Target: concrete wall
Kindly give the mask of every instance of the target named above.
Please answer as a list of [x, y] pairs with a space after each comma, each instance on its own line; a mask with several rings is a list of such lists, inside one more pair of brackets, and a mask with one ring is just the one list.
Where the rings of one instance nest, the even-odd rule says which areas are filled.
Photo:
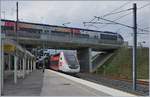
[[92, 68], [92, 64], [91, 57], [92, 59], [91, 52], [91, 48], [81, 48], [83, 49], [78, 49], [77, 51], [77, 55], [79, 60], [80, 66], [80, 71], [83, 72], [91, 72]]

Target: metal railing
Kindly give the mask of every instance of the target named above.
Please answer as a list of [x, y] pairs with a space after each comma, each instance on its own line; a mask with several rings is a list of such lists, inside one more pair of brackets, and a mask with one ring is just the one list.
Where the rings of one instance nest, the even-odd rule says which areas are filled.
[[[68, 34], [68, 35], [52, 34], [51, 33], [47, 34], [35, 33], [31, 33], [24, 31], [18, 31], [18, 36], [20, 37], [27, 38], [38, 39], [44, 41], [48, 41], [63, 42], [71, 42], [83, 44], [89, 43], [87, 44], [96, 44], [94, 45], [104, 44], [119, 45], [120, 45], [124, 42], [122, 41], [121, 41], [113, 40], [115, 41], [111, 40], [104, 40], [96, 38], [84, 37], [76, 36]], [[7, 32], [5, 31], [6, 36], [16, 36], [16, 33], [12, 31], [7, 31]], [[1, 32], [4, 33], [4, 31]]]

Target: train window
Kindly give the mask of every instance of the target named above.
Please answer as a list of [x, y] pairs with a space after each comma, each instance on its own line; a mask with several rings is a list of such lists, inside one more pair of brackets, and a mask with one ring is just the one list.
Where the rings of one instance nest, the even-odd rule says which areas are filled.
[[71, 55], [65, 54], [66, 59], [68, 62], [68, 63], [72, 64], [76, 64], [77, 65], [78, 64], [75, 56], [73, 55]]
[[44, 34], [48, 34], [49, 30], [44, 30]]
[[56, 35], [64, 36], [65, 35], [69, 35], [71, 33], [65, 32], [61, 32], [55, 31], [51, 31], [51, 34]]
[[39, 28], [38, 33], [42, 33], [42, 30], [40, 29]]
[[32, 33], [39, 33], [43, 30], [40, 29], [37, 29], [27, 28], [20, 28], [21, 31], [26, 31]]
[[4, 30], [14, 30], [14, 27], [12, 26], [2, 26], [1, 29]]
[[80, 36], [78, 37], [89, 38], [89, 35], [87, 34], [80, 34]]
[[97, 34], [96, 36], [95, 34], [94, 38], [98, 38]]
[[113, 35], [101, 34], [100, 37], [101, 35], [101, 39], [112, 40], [117, 40], [117, 36], [115, 35]]

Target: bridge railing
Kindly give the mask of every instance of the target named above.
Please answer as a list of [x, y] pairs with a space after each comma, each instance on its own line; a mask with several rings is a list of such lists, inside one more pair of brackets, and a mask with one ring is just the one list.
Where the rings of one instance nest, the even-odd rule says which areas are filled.
[[[52, 41], [61, 42], [59, 41], [68, 42], [74, 42], [78, 43], [82, 44], [80, 43], [86, 44], [84, 43], [97, 44], [103, 43], [108, 44], [114, 44], [118, 45], [122, 44], [122, 41], [117, 41], [113, 40], [115, 41], [109, 40], [104, 40], [96, 38], [84, 37], [77, 36], [71, 35], [67, 35], [53, 34], [49, 33], [49, 34], [33, 33], [30, 33], [26, 31], [18, 31], [17, 36], [18, 34], [18, 37], [30, 38], [43, 40], [46, 41]], [[2, 32], [6, 34], [6, 36], [16, 36], [16, 33], [12, 31], [8, 31], [6, 32]]]

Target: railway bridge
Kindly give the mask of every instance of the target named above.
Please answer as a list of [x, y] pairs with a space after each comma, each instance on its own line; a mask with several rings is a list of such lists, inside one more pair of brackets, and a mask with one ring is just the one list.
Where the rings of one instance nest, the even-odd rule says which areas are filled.
[[[93, 59], [91, 53], [93, 51], [104, 51], [108, 53], [104, 55], [106, 57], [103, 59], [107, 59], [112, 55], [112, 51], [117, 49], [122, 46], [123, 42], [124, 41], [116, 41], [118, 40], [113, 41], [108, 39], [101, 39], [94, 37], [81, 37], [74, 34], [73, 35], [69, 34], [65, 35], [59, 33], [63, 33], [61, 31], [57, 31], [57, 33], [35, 33], [32, 27], [32, 31], [31, 32], [31, 27], [28, 26], [30, 25], [26, 25], [27, 28], [30, 28], [30, 30], [24, 30], [18, 29], [17, 34], [14, 29], [14, 33], [12, 30], [7, 30], [7, 27], [4, 29], [2, 29], [2, 33], [4, 33], [6, 39], [9, 39], [18, 41], [19, 44], [26, 48], [35, 48], [39, 47], [44, 48], [42, 47], [51, 49], [62, 49], [77, 50], [77, 53], [78, 57], [81, 67], [81, 72], [92, 72], [102, 63], [98, 60], [102, 58], [102, 57], [103, 56], [99, 55]], [[48, 26], [48, 27], [52, 27], [49, 29], [59, 28], [67, 29], [71, 29], [73, 28], [68, 28], [57, 26]], [[5, 22], [5, 26], [11, 27], [13, 24], [14, 26], [14, 22]], [[32, 24], [32, 26], [39, 25], [43, 25], [41, 24]], [[20, 28], [21, 27], [23, 26], [19, 24]], [[45, 24], [44, 27], [47, 27]]]
[[98, 51], [104, 51], [111, 54], [113, 50], [115, 50], [122, 46], [120, 42], [115, 42], [103, 40], [99, 41], [98, 39], [83, 38], [75, 37], [65, 37], [58, 35], [41, 35], [43, 34], [35, 35], [39, 37], [35, 37], [34, 34], [30, 37], [24, 37], [24, 36], [19, 34], [17, 38], [16, 39], [16, 35], [11, 33], [11, 35], [8, 31], [5, 35], [6, 38], [9, 39], [15, 40], [18, 39], [18, 43], [27, 48], [34, 48], [39, 47], [43, 48], [44, 45], [44, 48], [62, 49], [77, 50], [77, 54], [80, 61], [79, 61], [81, 65], [81, 71], [86, 72], [92, 72], [95, 67], [95, 64], [93, 68], [92, 66], [92, 58], [91, 51], [95, 50]]

